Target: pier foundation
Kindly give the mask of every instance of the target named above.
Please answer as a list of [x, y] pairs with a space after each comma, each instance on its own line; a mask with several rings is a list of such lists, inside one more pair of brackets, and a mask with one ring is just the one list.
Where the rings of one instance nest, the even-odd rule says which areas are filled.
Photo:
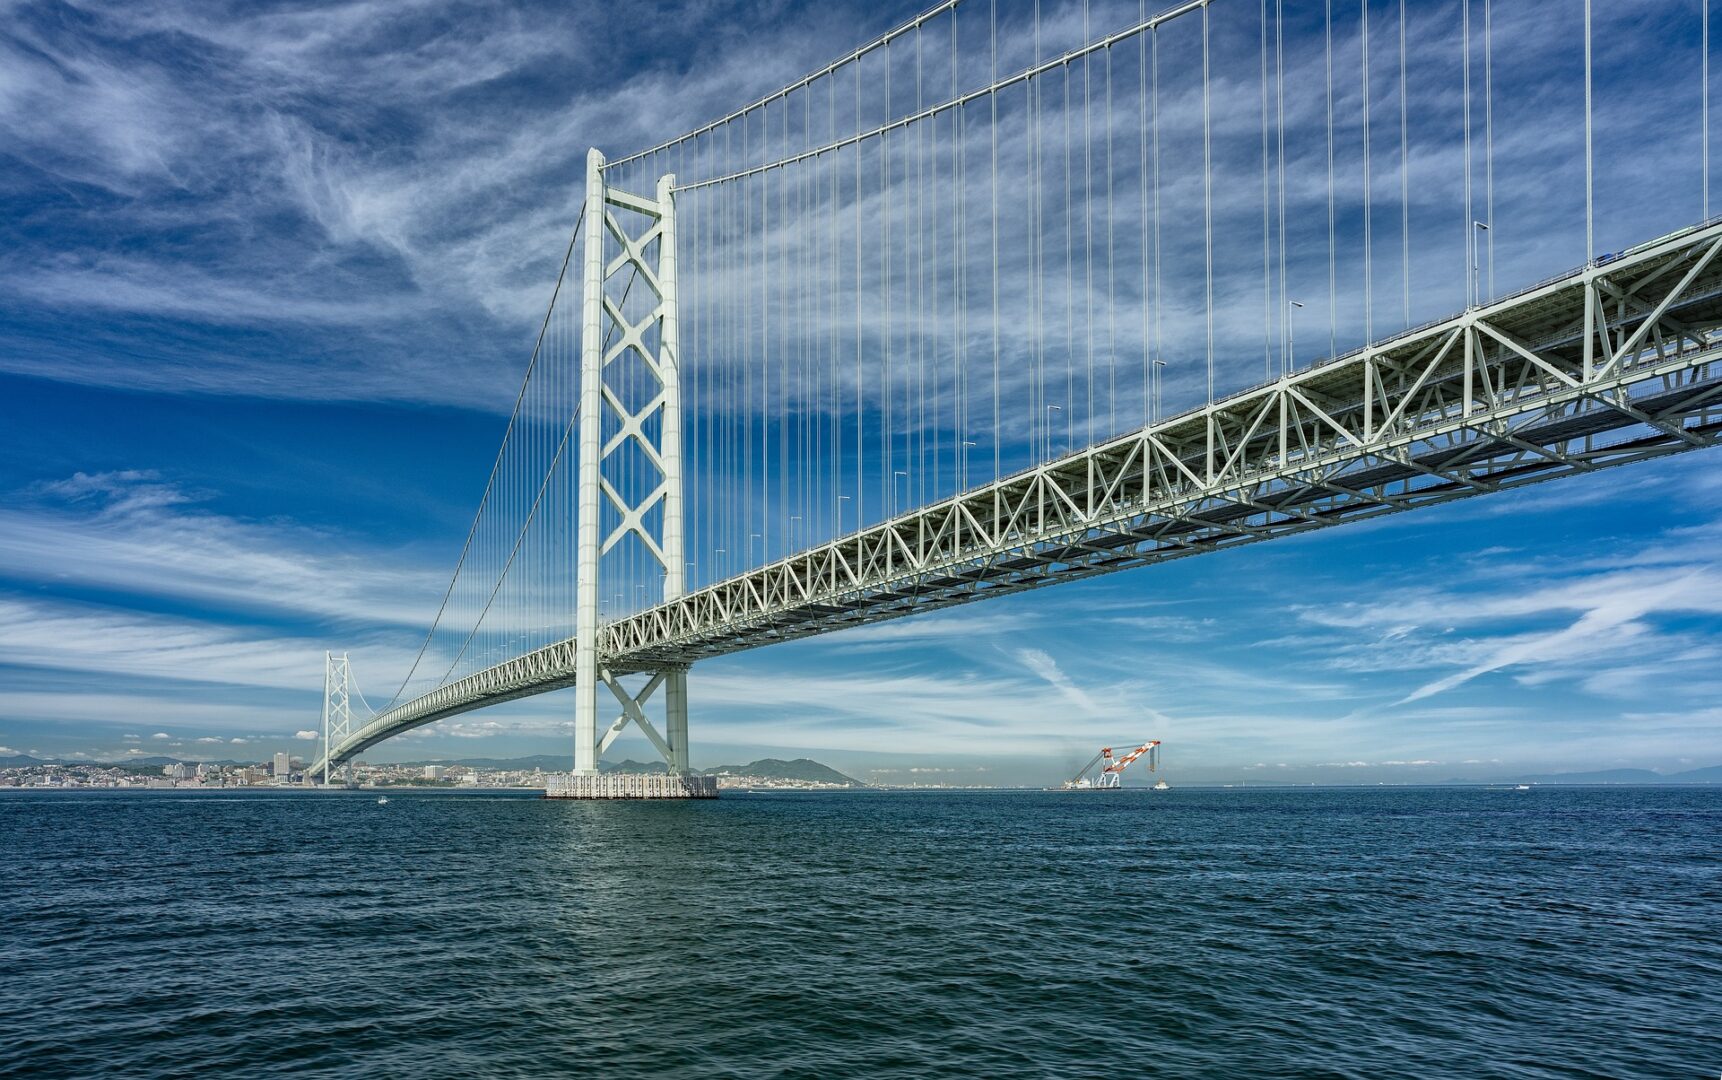
[[709, 799], [719, 796], [716, 777], [691, 774], [613, 774], [585, 775], [555, 775], [548, 778], [545, 797], [567, 799]]

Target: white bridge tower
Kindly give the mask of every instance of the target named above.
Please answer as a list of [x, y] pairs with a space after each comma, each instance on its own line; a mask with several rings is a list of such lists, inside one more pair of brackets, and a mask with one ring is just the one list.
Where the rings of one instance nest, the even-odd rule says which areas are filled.
[[331, 651], [325, 653], [325, 682], [322, 721], [323, 732], [322, 780], [325, 787], [329, 781], [329, 761], [333, 747], [342, 746], [351, 734], [351, 680], [349, 659], [347, 653], [335, 658]]
[[[610, 188], [604, 174], [605, 157], [596, 149], [589, 151], [586, 189], [579, 420], [574, 776], [549, 790], [554, 797], [715, 796], [709, 780], [689, 774], [686, 665], [654, 670], [642, 690], [630, 693], [608, 666], [601, 618], [602, 572], [606, 556], [621, 544], [631, 543], [662, 571], [662, 602], [678, 599], [685, 590], [680, 365], [677, 318], [677, 265], [673, 176], [660, 177], [654, 198]], [[670, 778], [625, 778], [637, 790], [617, 790], [622, 778], [598, 778], [597, 759], [631, 722], [636, 725], [667, 762]], [[662, 688], [665, 730], [658, 732], [643, 707]], [[601, 686], [621, 707], [620, 714], [600, 731]], [[648, 485], [621, 483], [623, 472], [652, 478]]]

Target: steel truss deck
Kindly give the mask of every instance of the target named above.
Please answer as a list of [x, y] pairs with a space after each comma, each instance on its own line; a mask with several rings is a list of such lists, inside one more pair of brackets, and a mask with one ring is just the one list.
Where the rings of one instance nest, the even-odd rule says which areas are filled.
[[[763, 645], [1202, 553], [1714, 445], [1722, 434], [1722, 231], [1722, 221], [1674, 234], [1516, 294], [903, 515], [601, 627], [598, 652], [612, 675], [662, 670]], [[571, 639], [502, 663], [379, 714], [335, 749], [337, 763], [396, 733], [479, 707], [573, 685], [576, 645]]]

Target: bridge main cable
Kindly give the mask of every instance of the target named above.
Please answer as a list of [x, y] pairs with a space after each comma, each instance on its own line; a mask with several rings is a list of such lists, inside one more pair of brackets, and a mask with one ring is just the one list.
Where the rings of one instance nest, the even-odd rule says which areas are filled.
[[729, 114], [675, 138], [624, 157], [606, 161], [601, 167], [601, 171], [610, 171], [676, 147], [720, 128], [776, 101], [787, 98], [794, 91], [802, 89], [883, 47], [898, 37], [917, 31], [928, 21], [949, 10], [954, 9], [965, 0], [943, 0], [938, 4], [823, 67]]
[[687, 183], [677, 183], [674, 190], [679, 193], [697, 190], [740, 180], [827, 155], [937, 116], [1008, 88], [1070, 65], [1074, 61], [1099, 53], [1192, 12], [1209, 7], [1216, 0], [1189, 0], [1184, 4], [1046, 61], [1027, 67], [984, 86], [864, 131], [782, 158], [727, 174]]

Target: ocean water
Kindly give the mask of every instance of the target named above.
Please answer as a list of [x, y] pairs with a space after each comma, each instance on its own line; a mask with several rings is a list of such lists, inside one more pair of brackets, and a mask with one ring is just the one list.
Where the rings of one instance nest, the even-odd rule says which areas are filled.
[[364, 793], [15, 792], [0, 795], [0, 1075], [12, 1076], [745, 1077], [1126, 1076], [1708, 1077], [1722, 1075], [1722, 789], [1541, 789], [1424, 789], [729, 795], [709, 803], [565, 803], [516, 796]]

